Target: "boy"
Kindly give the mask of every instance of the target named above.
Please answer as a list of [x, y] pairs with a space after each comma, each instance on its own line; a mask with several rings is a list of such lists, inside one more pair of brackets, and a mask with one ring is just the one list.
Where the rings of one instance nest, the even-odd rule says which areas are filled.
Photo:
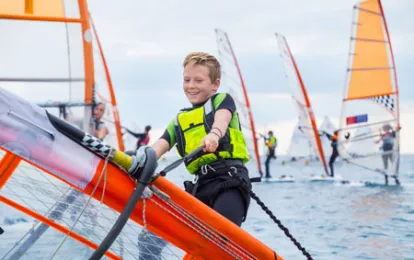
[[[220, 63], [214, 56], [200, 52], [195, 52], [190, 54], [184, 59], [183, 88], [186, 96], [192, 105], [191, 108], [181, 110], [177, 116], [170, 123], [161, 138], [156, 141], [152, 146], [159, 158], [176, 144], [180, 156], [184, 156], [192, 152], [201, 145], [205, 145], [204, 151], [190, 161], [185, 162], [187, 170], [195, 176], [194, 182], [184, 182], [187, 191], [228, 219], [239, 226], [244, 221], [250, 201], [249, 194], [251, 187], [247, 169], [244, 165], [249, 159], [244, 137], [241, 131], [234, 101], [230, 95], [223, 93], [215, 94], [220, 85], [221, 69]], [[141, 163], [145, 161], [145, 146], [138, 148], [135, 160]]]

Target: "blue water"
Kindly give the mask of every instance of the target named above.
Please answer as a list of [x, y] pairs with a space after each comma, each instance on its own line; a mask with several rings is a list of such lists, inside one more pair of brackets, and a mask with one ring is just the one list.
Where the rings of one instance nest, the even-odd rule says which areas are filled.
[[[293, 236], [308, 250], [315, 259], [414, 259], [414, 169], [413, 164], [414, 156], [404, 156], [401, 161], [400, 179], [402, 183], [402, 187], [392, 186], [387, 187], [381, 184], [385, 181], [381, 176], [345, 164], [337, 167], [337, 174], [348, 180], [369, 180], [382, 185], [363, 186], [357, 184], [345, 185], [329, 183], [316, 183], [308, 181], [308, 177], [311, 172], [317, 173], [318, 166], [301, 166], [289, 167], [274, 163], [272, 171], [272, 175], [289, 174], [295, 175], [296, 183], [263, 183], [255, 184], [254, 190], [265, 203], [290, 231]], [[257, 205], [253, 202], [249, 213], [248, 220], [242, 227], [273, 248], [286, 259], [304, 259], [300, 253], [283, 233]]]
[[[254, 190], [280, 221], [288, 228], [290, 232], [311, 254], [316, 259], [414, 259], [414, 155], [404, 155], [401, 160], [400, 179], [402, 183], [402, 187], [382, 185], [384, 179], [379, 175], [342, 163], [337, 163], [336, 174], [347, 180], [351, 180], [351, 184], [345, 185], [338, 183], [317, 183], [308, 181], [311, 174], [321, 174], [321, 167], [316, 163], [311, 163], [308, 167], [302, 164], [282, 166], [280, 158], [272, 163], [272, 176], [286, 174], [294, 176], [296, 180], [294, 183], [254, 183]], [[306, 259], [289, 239], [253, 200], [246, 221], [242, 227], [254, 236], [265, 243], [286, 259]], [[182, 166], [169, 174], [168, 178], [177, 184], [182, 186], [182, 180], [189, 179]], [[14, 212], [2, 210], [3, 219], [21, 217]], [[379, 184], [366, 186], [355, 181], [366, 180]], [[73, 252], [73, 258], [81, 259]], [[250, 167], [253, 177], [255, 169]], [[169, 160], [160, 164], [172, 162]], [[3, 222], [2, 227], [8, 227]]]

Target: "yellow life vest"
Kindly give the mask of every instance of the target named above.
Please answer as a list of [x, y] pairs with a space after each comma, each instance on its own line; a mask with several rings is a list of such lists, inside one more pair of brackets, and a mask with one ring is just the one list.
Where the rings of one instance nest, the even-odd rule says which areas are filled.
[[275, 149], [277, 145], [277, 139], [273, 136], [272, 136], [268, 138], [267, 141], [267, 145], [269, 149]]
[[[175, 132], [177, 140], [177, 149], [180, 156], [183, 157], [190, 153], [200, 146], [203, 138], [209, 133], [214, 122], [215, 106], [214, 101], [211, 97], [204, 105], [193, 109], [183, 110], [176, 116], [175, 123]], [[202, 166], [218, 160], [217, 154], [224, 159], [240, 159], [245, 163], [249, 161], [249, 157], [245, 139], [241, 131], [240, 125], [237, 112], [234, 112], [230, 123], [224, 137], [219, 141], [219, 145], [215, 153], [203, 153], [199, 156], [192, 158], [185, 162], [186, 168], [192, 175]], [[222, 93], [215, 96], [214, 100], [222, 101], [226, 94]]]

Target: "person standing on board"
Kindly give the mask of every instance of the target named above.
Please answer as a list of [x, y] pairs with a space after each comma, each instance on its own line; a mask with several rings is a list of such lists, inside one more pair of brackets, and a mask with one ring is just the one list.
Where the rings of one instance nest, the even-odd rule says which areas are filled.
[[269, 167], [270, 169], [270, 163], [271, 159], [276, 159], [275, 151], [277, 146], [277, 141], [276, 137], [274, 137], [273, 131], [269, 131], [268, 133], [268, 137], [264, 137], [265, 142], [267, 149], [267, 157], [265, 163], [266, 169], [266, 173], [265, 178], [271, 178], [270, 172]]
[[[201, 52], [195, 52], [187, 55], [183, 64], [184, 69], [183, 76], [183, 90], [192, 107], [181, 110], [177, 115], [168, 125], [164, 133], [152, 146], [159, 158], [176, 144], [179, 155], [184, 156], [192, 152], [201, 145], [205, 145], [204, 150], [192, 159], [184, 162], [188, 172], [194, 176], [194, 180], [184, 182], [186, 191], [240, 227], [245, 219], [250, 201], [251, 185], [247, 168], [244, 164], [249, 161], [248, 152], [244, 136], [240, 128], [240, 124], [234, 100], [228, 93], [216, 93], [220, 85], [221, 77], [221, 66], [219, 62], [214, 56]], [[145, 145], [138, 149], [134, 160], [140, 163], [145, 164]], [[132, 175], [136, 178], [140, 177]]]
[[150, 140], [149, 131], [150, 133], [151, 127], [152, 126], [148, 125], [145, 128], [145, 129], [144, 133], [136, 133], [126, 128], [124, 128], [127, 132], [136, 138], [137, 138], [136, 150], [137, 150], [142, 146], [148, 145]]
[[333, 135], [331, 135], [324, 131], [322, 133], [326, 135], [329, 140], [331, 141], [332, 153], [329, 160], [330, 173], [330, 177], [334, 177], [334, 163], [336, 159], [339, 155], [337, 148], [338, 136], [338, 130], [334, 131]]
[[[385, 132], [383, 133], [382, 134], [380, 130], [380, 140], [376, 141], [376, 143], [382, 142], [382, 144], [380, 148], [383, 152], [382, 156], [383, 164], [385, 170], [388, 170], [388, 161], [393, 162], [393, 158], [394, 142], [396, 137], [396, 133], [393, 129], [389, 124], [385, 124], [384, 126], [383, 124], [382, 130]], [[401, 127], [397, 128], [397, 131], [401, 129], [399, 128]]]

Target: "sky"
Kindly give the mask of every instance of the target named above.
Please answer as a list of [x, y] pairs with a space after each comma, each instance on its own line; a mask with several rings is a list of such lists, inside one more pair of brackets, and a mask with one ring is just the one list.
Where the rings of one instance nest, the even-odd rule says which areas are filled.
[[[352, 15], [352, 7], [356, 1], [343, 0], [331, 1], [325, 0], [305, 1], [301, 0], [281, 1], [210, 1], [206, 2], [192, 1], [123, 1], [114, 5], [112, 1], [90, 0], [89, 6], [103, 44], [117, 92], [122, 120], [127, 123], [137, 120], [139, 125], [151, 124], [161, 131], [155, 131], [153, 135], [159, 135], [164, 127], [175, 115], [179, 109], [188, 105], [181, 88], [182, 74], [182, 60], [189, 51], [204, 51], [217, 55], [217, 49], [214, 28], [220, 28], [228, 33], [240, 65], [252, 105], [255, 121], [259, 131], [274, 130], [279, 140], [279, 152], [283, 153], [287, 150], [297, 117], [284, 74], [274, 33], [279, 32], [286, 36], [308, 91], [315, 115], [320, 125], [324, 116], [329, 116], [338, 127], [347, 62]], [[414, 18], [410, 12], [414, 7], [414, 0], [384, 0], [383, 4], [395, 54], [401, 97], [402, 138], [406, 140], [402, 145], [402, 152], [414, 152], [414, 141], [410, 140], [409, 135], [414, 129], [412, 112], [414, 108], [414, 77], [412, 71], [414, 64]]]
[[[316, 0], [312, 1], [300, 0], [281, 1], [277, 0], [248, 1], [244, 0], [221, 0], [199, 1], [190, 0], [160, 1], [123, 0], [115, 2], [111, 0], [89, 0], [88, 5], [102, 43], [115, 89], [121, 120], [126, 126], [139, 125], [138, 129], [150, 123], [153, 127], [153, 140], [162, 133], [163, 129], [181, 108], [190, 106], [182, 90], [182, 62], [187, 53], [194, 51], [202, 51], [217, 55], [217, 49], [214, 28], [220, 28], [228, 33], [240, 65], [249, 95], [257, 128], [262, 132], [272, 128], [279, 140], [279, 152], [283, 154], [288, 148], [297, 116], [285, 78], [274, 32], [286, 35], [306, 87], [319, 125], [326, 115], [338, 126], [347, 63], [353, 6], [356, 1], [346, 0]], [[414, 0], [382, 0], [394, 50], [401, 98], [402, 152], [414, 152], [414, 139], [409, 136], [414, 130], [414, 76], [412, 72], [414, 65], [414, 18], [411, 12], [414, 8]], [[27, 40], [17, 42], [28, 45]], [[49, 65], [46, 70], [55, 70]], [[9, 54], [0, 52], [3, 57]]]

